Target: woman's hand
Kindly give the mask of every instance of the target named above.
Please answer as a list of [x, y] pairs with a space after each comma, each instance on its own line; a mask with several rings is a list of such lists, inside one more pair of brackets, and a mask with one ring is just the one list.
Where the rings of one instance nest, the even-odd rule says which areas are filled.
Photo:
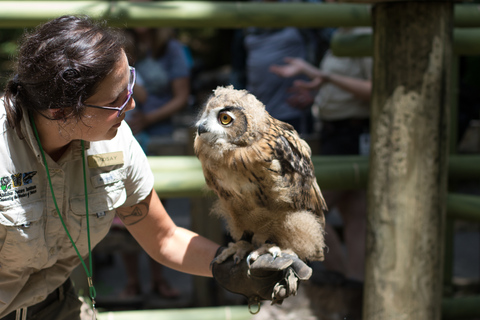
[[295, 76], [304, 73], [306, 69], [307, 62], [302, 59], [298, 58], [285, 57], [284, 60], [286, 64], [284, 65], [271, 65], [269, 69], [272, 72], [276, 74], [281, 77], [287, 78]]
[[[249, 308], [253, 305], [257, 305], [263, 300], [269, 300], [274, 304], [282, 304], [283, 300], [288, 297], [296, 294], [301, 281], [306, 281], [312, 276], [312, 269], [301, 260], [292, 252], [283, 252], [275, 258], [269, 253], [261, 255], [250, 265], [243, 259], [236, 263], [232, 256], [220, 264], [212, 260], [212, 270], [214, 279], [224, 288], [231, 292], [240, 294], [244, 296], [248, 299]], [[220, 248], [217, 254], [221, 252], [225, 248]]]
[[330, 81], [330, 74], [323, 71], [317, 68], [304, 60], [300, 58], [295, 58], [287, 57], [283, 60], [287, 63], [284, 65], [271, 65], [269, 69], [272, 72], [281, 77], [286, 77], [284, 78], [292, 77], [303, 74], [309, 77], [312, 81], [296, 80], [294, 82], [294, 87], [311, 90], [317, 90], [326, 82]]
[[293, 87], [292, 87], [288, 89], [289, 95], [287, 99], [288, 104], [293, 107], [299, 109], [304, 109], [309, 108], [313, 103], [315, 94], [310, 90], [301, 88]]
[[294, 80], [292, 89], [298, 91], [304, 90], [315, 91], [315, 92], [319, 90], [322, 85], [326, 82], [324, 78], [320, 77], [316, 77], [310, 81], [300, 80]]

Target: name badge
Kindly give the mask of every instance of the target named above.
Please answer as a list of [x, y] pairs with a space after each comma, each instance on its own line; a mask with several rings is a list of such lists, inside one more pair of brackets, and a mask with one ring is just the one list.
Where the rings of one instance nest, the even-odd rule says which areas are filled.
[[107, 172], [91, 177], [91, 181], [92, 185], [96, 188], [102, 186], [115, 183], [126, 179], [126, 168], [121, 168], [119, 169]]
[[123, 153], [122, 151], [118, 151], [118, 152], [107, 153], [88, 156], [87, 159], [89, 168], [96, 168], [109, 166], [116, 165], [120, 165], [124, 163]]

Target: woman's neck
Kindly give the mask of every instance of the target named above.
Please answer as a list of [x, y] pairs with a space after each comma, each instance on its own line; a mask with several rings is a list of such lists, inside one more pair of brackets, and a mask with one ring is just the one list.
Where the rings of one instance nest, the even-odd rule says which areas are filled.
[[56, 162], [60, 159], [67, 149], [71, 141], [62, 136], [58, 126], [57, 121], [51, 120], [48, 119], [39, 115], [34, 115], [34, 119], [37, 130], [42, 147], [45, 153], [47, 154]]

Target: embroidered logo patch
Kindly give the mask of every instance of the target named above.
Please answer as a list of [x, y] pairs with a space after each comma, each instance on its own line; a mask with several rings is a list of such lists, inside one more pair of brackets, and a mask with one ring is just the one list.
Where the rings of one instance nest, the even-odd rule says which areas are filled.
[[1, 189], [2, 191], [6, 191], [10, 189], [11, 189], [12, 185], [11, 180], [11, 178], [7, 176], [8, 177], [4, 177], [0, 178], [0, 183]]
[[16, 173], [11, 175], [13, 185], [13, 189], [14, 188], [21, 186], [22, 186], [22, 173]]
[[12, 176], [7, 176], [0, 178], [0, 187], [1, 191], [7, 191], [11, 189], [12, 187], [15, 188], [19, 187], [23, 185], [31, 184], [33, 180], [32, 180], [34, 175], [35, 176], [37, 172], [38, 171], [30, 171], [32, 172], [21, 173], [17, 173], [10, 175]]
[[1, 177], [0, 180], [0, 202], [10, 201], [21, 198], [25, 197], [29, 197], [37, 193], [37, 187], [36, 185], [20, 188], [19, 187], [28, 185], [33, 183], [33, 178], [37, 173], [37, 171], [30, 171], [32, 172], [10, 174], [10, 176]]
[[30, 184], [32, 183], [32, 179], [33, 177], [37, 172], [38, 171], [33, 171], [31, 172], [23, 173], [23, 184], [25, 185]]

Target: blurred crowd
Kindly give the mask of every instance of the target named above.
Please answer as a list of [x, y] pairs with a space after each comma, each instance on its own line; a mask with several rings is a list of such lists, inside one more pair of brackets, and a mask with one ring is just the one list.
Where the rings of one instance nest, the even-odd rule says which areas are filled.
[[[369, 108], [372, 62], [370, 57], [359, 58], [335, 57], [329, 49], [329, 41], [333, 34], [370, 33], [371, 29], [304, 29], [288, 27], [284, 28], [252, 28], [229, 30], [229, 60], [227, 65], [208, 70], [205, 62], [198, 58], [188, 43], [180, 41], [178, 30], [167, 28], [133, 28], [125, 31], [130, 41], [129, 57], [131, 65], [136, 68], [137, 80], [134, 90], [136, 108], [128, 114], [126, 120], [147, 155], [189, 155], [188, 145], [193, 134], [191, 127], [198, 111], [212, 90], [219, 85], [233, 84], [236, 89], [246, 89], [264, 103], [268, 112], [278, 119], [291, 124], [310, 144], [314, 154], [335, 155], [368, 154]], [[341, 225], [332, 226], [327, 218], [326, 240], [329, 248], [325, 262], [316, 267], [317, 281], [362, 287], [363, 277], [366, 201], [364, 191], [347, 190], [343, 191], [322, 190], [330, 209], [342, 220]], [[121, 256], [121, 261], [127, 276], [127, 281], [122, 290], [115, 294], [118, 301], [136, 300], [146, 291], [164, 299], [181, 299], [182, 292], [176, 288], [175, 280], [165, 277], [163, 267], [152, 261], [147, 262], [150, 275], [149, 288], [142, 288], [139, 264], [142, 260], [142, 251], [124, 228], [119, 220], [115, 220], [110, 233], [103, 242]], [[165, 206], [172, 200], [162, 199]]]

